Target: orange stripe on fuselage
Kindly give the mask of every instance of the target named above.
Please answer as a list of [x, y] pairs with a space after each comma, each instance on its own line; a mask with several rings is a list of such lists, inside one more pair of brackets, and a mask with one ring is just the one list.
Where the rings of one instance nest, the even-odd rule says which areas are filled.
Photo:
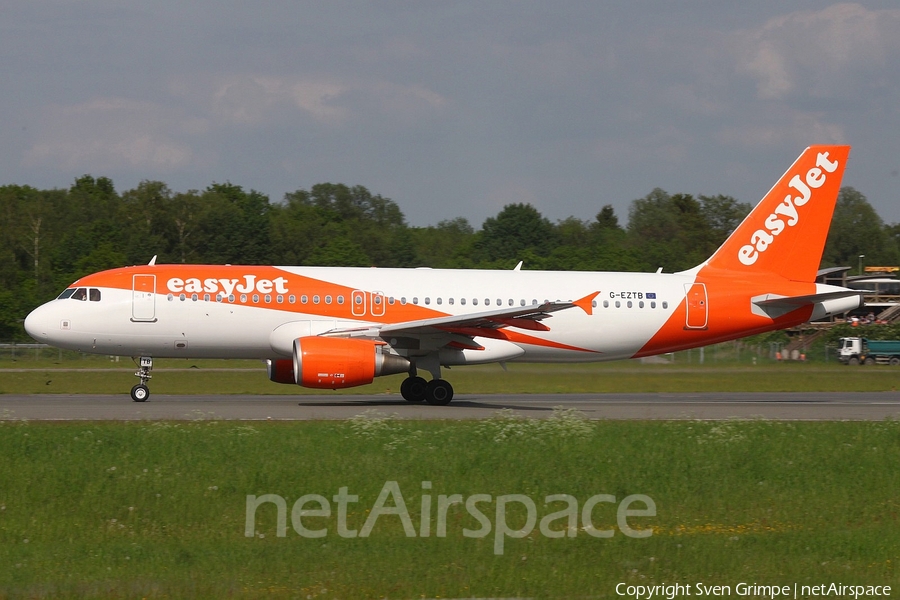
[[774, 319], [754, 314], [751, 310], [751, 298], [767, 293], [789, 296], [797, 296], [815, 293], [816, 287], [814, 283], [797, 283], [769, 275], [749, 278], [737, 278], [734, 273], [703, 268], [697, 277], [696, 283], [704, 283], [707, 289], [708, 319], [707, 327], [703, 329], [690, 329], [686, 327], [687, 317], [686, 299], [682, 300], [667, 321], [633, 357], [637, 358], [698, 347], [798, 325], [808, 320], [813, 310], [812, 305], [803, 307]]
[[[368, 311], [371, 294], [366, 299], [366, 315], [354, 315], [352, 309], [352, 295], [354, 291], [366, 291], [296, 274], [271, 266], [211, 265], [145, 265], [108, 270], [83, 277], [69, 287], [99, 287], [132, 290], [133, 275], [156, 275], [156, 294], [163, 295], [184, 293], [189, 299], [194, 292], [202, 299], [204, 294], [209, 294], [213, 302], [217, 293], [227, 296], [230, 289], [219, 280], [225, 280], [234, 284], [231, 291], [238, 299], [242, 293], [259, 295], [260, 302], [233, 303], [243, 306], [345, 320], [391, 324], [447, 316], [449, 313], [409, 303], [401, 304], [398, 299], [392, 304], [384, 304], [385, 314], [377, 317]], [[515, 331], [476, 329], [472, 328], [463, 334], [499, 339], [551, 348], [587, 352], [593, 351], [536, 337]], [[237, 287], [248, 283], [247, 276], [252, 276], [254, 285], [258, 286], [260, 281], [273, 282], [280, 279], [286, 302], [280, 303], [275, 301], [278, 294], [274, 283], [270, 291], [263, 292], [258, 290], [240, 292]], [[297, 296], [297, 302], [293, 304], [287, 302], [288, 295]], [[298, 302], [302, 295], [308, 296], [309, 302], [305, 304]], [[320, 296], [320, 304], [313, 304], [312, 297]], [[324, 302], [325, 296], [331, 296], [331, 305]], [[343, 296], [344, 304], [338, 304], [338, 296]], [[268, 293], [271, 302], [263, 301]], [[170, 287], [173, 279], [178, 281]]]

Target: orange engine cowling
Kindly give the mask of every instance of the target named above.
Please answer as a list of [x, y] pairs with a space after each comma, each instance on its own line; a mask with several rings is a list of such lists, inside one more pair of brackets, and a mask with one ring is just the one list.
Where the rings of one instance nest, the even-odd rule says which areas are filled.
[[294, 340], [293, 359], [293, 375], [296, 383], [304, 387], [330, 389], [347, 388], [371, 383], [375, 376], [379, 376], [407, 372], [411, 364], [406, 358], [386, 352], [384, 345], [371, 340], [309, 336]]
[[293, 367], [293, 359], [279, 359], [271, 360], [266, 360], [267, 366], [267, 371], [269, 379], [274, 382], [284, 384], [296, 384]]

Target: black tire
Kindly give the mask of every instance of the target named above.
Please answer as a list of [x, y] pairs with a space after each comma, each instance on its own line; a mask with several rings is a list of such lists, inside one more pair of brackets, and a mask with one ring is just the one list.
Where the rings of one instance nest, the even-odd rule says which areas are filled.
[[149, 389], [145, 384], [139, 384], [134, 386], [131, 390], [131, 396], [134, 402], [144, 402], [148, 399], [150, 394]]
[[892, 366], [900, 366], [900, 357], [892, 357], [888, 363]]
[[855, 357], [853, 357], [848, 360], [848, 365], [855, 366], [855, 365], [859, 365], [860, 363], [859, 359]]
[[427, 384], [426, 397], [425, 399], [428, 404], [441, 406], [449, 404], [453, 397], [453, 389], [450, 383], [441, 379], [436, 379], [431, 381]]
[[867, 357], [863, 363], [867, 366], [871, 366], [876, 364], [876, 360], [875, 359], [871, 357]]
[[401, 383], [400, 392], [402, 397], [409, 402], [421, 402], [426, 399], [427, 381], [420, 377], [409, 377]]

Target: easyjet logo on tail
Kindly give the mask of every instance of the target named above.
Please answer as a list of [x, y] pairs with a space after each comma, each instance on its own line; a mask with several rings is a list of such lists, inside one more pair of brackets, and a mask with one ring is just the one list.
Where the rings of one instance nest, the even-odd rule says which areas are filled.
[[784, 199], [764, 221], [764, 229], [757, 229], [750, 237], [749, 243], [740, 247], [738, 251], [738, 258], [741, 263], [748, 266], [753, 265], [775, 240], [788, 227], [792, 227], [798, 224], [800, 219], [800, 212], [798, 208], [807, 204], [811, 197], [812, 190], [820, 188], [825, 184], [828, 174], [834, 173], [839, 165], [839, 161], [830, 161], [828, 152], [817, 153], [816, 166], [808, 170], [804, 179], [798, 173], [792, 177], [788, 185], [800, 195], [795, 196], [790, 192]]

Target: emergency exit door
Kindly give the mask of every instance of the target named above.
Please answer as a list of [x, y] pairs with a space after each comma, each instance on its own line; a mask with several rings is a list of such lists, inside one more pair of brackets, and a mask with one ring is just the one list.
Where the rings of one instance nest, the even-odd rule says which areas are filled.
[[686, 322], [685, 329], [706, 329], [708, 322], [708, 304], [707, 291], [704, 283], [695, 283], [693, 284], [685, 284], [686, 302]]

